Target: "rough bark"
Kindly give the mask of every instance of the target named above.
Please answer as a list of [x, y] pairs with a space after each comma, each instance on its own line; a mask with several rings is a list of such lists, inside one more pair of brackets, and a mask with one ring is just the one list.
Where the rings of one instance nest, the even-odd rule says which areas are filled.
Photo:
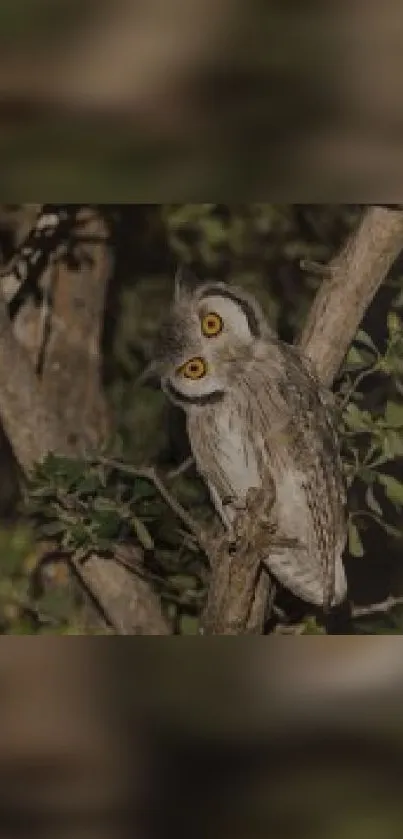
[[357, 230], [351, 235], [341, 253], [327, 266], [325, 275], [312, 306], [298, 343], [305, 354], [313, 363], [323, 383], [330, 387], [340, 367], [362, 319], [375, 294], [401, 250], [403, 245], [403, 211], [374, 206], [367, 209]]
[[20, 345], [13, 334], [10, 322], [4, 301], [0, 295], [0, 417], [5, 432], [20, 466], [25, 473], [29, 472], [37, 462], [41, 462], [50, 451], [68, 455], [74, 455], [74, 447], [68, 443], [63, 426], [49, 411], [41, 394], [32, 364], [25, 348]]
[[[159, 599], [146, 580], [138, 576], [128, 577], [128, 569], [113, 559], [92, 554], [85, 562], [80, 572], [84, 583], [96, 599], [107, 608], [115, 630], [120, 635], [171, 635], [171, 629], [162, 614]], [[138, 551], [137, 562], [142, 564], [142, 553]], [[107, 591], [107, 602], [105, 595]]]
[[77, 250], [77, 267], [71, 267], [64, 261], [60, 260], [49, 270], [54, 273], [52, 297], [52, 326], [49, 340], [45, 348], [43, 368], [41, 374], [41, 387], [46, 405], [62, 423], [67, 437], [80, 453], [86, 448], [99, 446], [111, 432], [111, 421], [101, 382], [102, 369], [101, 340], [106, 293], [112, 262], [106, 226], [99, 214], [92, 210], [83, 210], [78, 214], [80, 246]]

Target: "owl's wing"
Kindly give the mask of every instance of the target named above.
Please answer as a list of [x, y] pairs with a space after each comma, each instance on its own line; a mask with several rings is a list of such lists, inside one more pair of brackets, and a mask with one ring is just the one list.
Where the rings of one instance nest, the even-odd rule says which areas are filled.
[[317, 563], [322, 578], [324, 606], [329, 606], [333, 600], [336, 584], [335, 575], [344, 574], [340, 564], [346, 537], [346, 525], [344, 509], [346, 493], [335, 420], [335, 410], [332, 394], [324, 389], [311, 370], [307, 367], [292, 352], [287, 379], [287, 400], [290, 410], [290, 436], [293, 461], [304, 476], [303, 487], [311, 520], [313, 544], [317, 551], [310, 551], [310, 561]]

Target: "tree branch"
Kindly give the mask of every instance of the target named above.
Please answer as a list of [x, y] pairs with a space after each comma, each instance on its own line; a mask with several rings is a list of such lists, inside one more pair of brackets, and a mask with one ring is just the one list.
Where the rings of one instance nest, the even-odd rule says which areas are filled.
[[363, 606], [352, 606], [352, 614], [353, 618], [370, 617], [374, 615], [387, 614], [391, 612], [395, 608], [403, 605], [403, 596], [398, 597], [388, 596], [385, 600]]
[[266, 570], [261, 566], [271, 546], [281, 542], [280, 536], [274, 532], [270, 522], [270, 516], [273, 500], [265, 491], [251, 489], [248, 493], [244, 509], [239, 511], [232, 534], [223, 533], [218, 535], [214, 531], [204, 544], [212, 570], [205, 609], [202, 618], [203, 634], [263, 634], [265, 615], [274, 596], [274, 584]]
[[[123, 473], [127, 474], [150, 481], [167, 505], [186, 528], [195, 538], [201, 548], [203, 548], [203, 535], [200, 528], [197, 523], [174, 496], [170, 492], [165, 485], [163, 481], [158, 475], [154, 467], [142, 466], [137, 467], [102, 455], [96, 455], [95, 460], [99, 463]], [[174, 478], [178, 471], [171, 473]]]
[[374, 206], [366, 210], [356, 231], [351, 235], [341, 253], [334, 258], [325, 270], [324, 278], [312, 306], [298, 342], [306, 357], [310, 359], [324, 384], [330, 387], [340, 367], [363, 317], [375, 294], [403, 247], [403, 210]]
[[[75, 563], [75, 569], [82, 582], [102, 608], [107, 608], [107, 615], [116, 633], [120, 635], [171, 635], [171, 628], [162, 613], [158, 596], [151, 587], [147, 579], [136, 574], [132, 556], [126, 557], [123, 545], [117, 547], [114, 558], [91, 554], [81, 563]], [[131, 554], [136, 553], [135, 560], [142, 564], [142, 552], [135, 546], [130, 546], [126, 551]], [[121, 554], [123, 559], [131, 561], [120, 562]]]
[[73, 447], [69, 445], [62, 425], [54, 416], [50, 415], [39, 388], [35, 373], [26, 350], [17, 341], [13, 334], [4, 299], [0, 296], [0, 419], [19, 465], [25, 473], [30, 472], [36, 463], [42, 461], [50, 451], [73, 456]]

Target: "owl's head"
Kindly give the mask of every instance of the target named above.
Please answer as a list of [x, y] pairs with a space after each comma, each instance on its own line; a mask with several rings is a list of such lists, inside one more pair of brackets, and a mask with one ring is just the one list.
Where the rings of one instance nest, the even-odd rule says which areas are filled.
[[236, 378], [237, 372], [245, 369], [245, 364], [253, 357], [254, 349], [261, 338], [267, 337], [270, 332], [258, 303], [249, 295], [242, 290], [233, 288], [219, 282], [208, 282], [201, 284], [185, 269], [176, 275], [174, 300], [168, 316], [161, 326], [155, 350], [155, 366], [161, 378], [162, 387], [171, 400], [186, 410], [195, 405], [207, 405], [221, 400]]

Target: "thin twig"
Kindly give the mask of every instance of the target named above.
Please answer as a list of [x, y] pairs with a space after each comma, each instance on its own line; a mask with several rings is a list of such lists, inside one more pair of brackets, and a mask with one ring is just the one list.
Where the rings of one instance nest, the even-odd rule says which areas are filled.
[[304, 623], [292, 624], [290, 625], [278, 623], [273, 631], [273, 634], [282, 634], [297, 635], [301, 635], [305, 633], [305, 628], [306, 628]]
[[188, 456], [178, 467], [169, 471], [165, 476], [167, 480], [172, 480], [178, 477], [183, 474], [187, 471], [194, 465], [195, 461], [193, 456]]
[[100, 464], [135, 477], [149, 480], [172, 511], [182, 522], [185, 526], [195, 537], [200, 547], [204, 550], [204, 540], [201, 527], [185, 509], [174, 497], [157, 474], [156, 468], [147, 466], [137, 467], [100, 455], [96, 455], [96, 461]]
[[[387, 614], [395, 608], [399, 606], [403, 606], [403, 596], [396, 597], [392, 596], [388, 596], [385, 600], [364, 606], [352, 606], [351, 612], [353, 619], [358, 619], [364, 617], [369, 617], [378, 615]], [[274, 634], [304, 634], [305, 623], [291, 624], [285, 624], [280, 621], [285, 617], [276, 606], [273, 611], [281, 619], [274, 629]]]
[[100, 603], [99, 599], [93, 590], [84, 571], [84, 567], [85, 559], [90, 555], [91, 551], [79, 549], [77, 551], [71, 552], [68, 556], [68, 561], [73, 571], [87, 595], [90, 599], [92, 604], [96, 606], [97, 610], [103, 621], [111, 627], [116, 634], [121, 634], [117, 625], [112, 616], [105, 605]]
[[161, 588], [160, 597], [171, 600], [179, 605], [188, 606], [194, 606], [195, 602], [204, 600], [205, 595], [205, 589], [187, 589], [182, 596], [173, 583], [161, 576], [152, 572], [148, 569], [141, 568], [139, 564], [134, 564], [117, 554], [113, 557], [130, 572], [138, 576], [147, 582], [152, 582]]
[[345, 409], [350, 402], [351, 398], [358, 388], [359, 384], [366, 378], [371, 375], [375, 374], [377, 371], [377, 363], [369, 369], [366, 369], [360, 372], [357, 376], [345, 395], [341, 403], [337, 408], [340, 416], [343, 414]]
[[301, 269], [306, 272], [322, 278], [330, 278], [332, 273], [331, 268], [321, 263], [307, 259], [300, 259], [300, 265]]
[[403, 596], [398, 597], [388, 596], [385, 600], [365, 606], [352, 606], [352, 617], [357, 618], [380, 614], [387, 614], [396, 607], [403, 605]]

